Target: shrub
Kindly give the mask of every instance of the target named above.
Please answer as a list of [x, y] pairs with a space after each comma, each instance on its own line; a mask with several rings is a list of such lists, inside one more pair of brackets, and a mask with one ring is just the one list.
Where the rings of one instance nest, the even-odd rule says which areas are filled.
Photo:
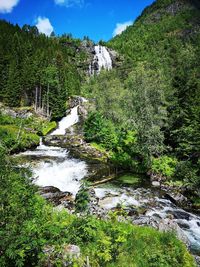
[[116, 147], [118, 141], [118, 137], [116, 133], [115, 128], [112, 122], [104, 118], [100, 113], [96, 112], [95, 113], [91, 113], [88, 118], [84, 125], [84, 131], [86, 140], [90, 142], [95, 142], [100, 143], [107, 149], [112, 149]]
[[76, 196], [75, 203], [76, 208], [76, 212], [82, 212], [87, 211], [89, 200], [90, 200], [88, 190], [89, 189], [87, 183], [83, 182]]
[[158, 158], [153, 158], [151, 169], [152, 169], [153, 173], [162, 175], [163, 176], [169, 178], [175, 175], [175, 170], [177, 163], [177, 159], [175, 158], [170, 157], [165, 155]]
[[195, 187], [200, 185], [200, 171], [198, 173], [198, 170], [200, 170], [200, 160], [199, 161], [196, 166], [189, 161], [182, 161], [178, 163], [176, 169], [175, 174], [175, 178], [179, 180], [181, 180], [186, 183], [192, 184]]

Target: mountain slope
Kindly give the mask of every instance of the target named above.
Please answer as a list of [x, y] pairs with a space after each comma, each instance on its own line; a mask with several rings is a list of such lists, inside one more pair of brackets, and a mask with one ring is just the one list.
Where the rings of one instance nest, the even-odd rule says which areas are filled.
[[85, 86], [83, 91], [97, 98], [98, 110], [106, 119], [111, 120], [118, 129], [122, 127], [136, 132], [137, 141], [131, 150], [126, 151], [132, 159], [141, 159], [148, 169], [152, 168], [154, 160], [165, 155], [178, 158], [179, 163], [175, 164], [177, 172], [175, 175], [181, 179], [195, 184], [200, 182], [199, 154], [200, 148], [200, 108], [199, 104], [200, 98], [200, 64], [199, 60], [200, 54], [200, 11], [198, 1], [174, 0], [159, 0], [146, 9], [133, 25], [128, 27], [124, 32], [108, 42], [109, 47], [116, 50], [124, 56], [125, 60], [122, 66], [109, 73], [103, 73], [98, 77], [92, 80], [90, 84]]

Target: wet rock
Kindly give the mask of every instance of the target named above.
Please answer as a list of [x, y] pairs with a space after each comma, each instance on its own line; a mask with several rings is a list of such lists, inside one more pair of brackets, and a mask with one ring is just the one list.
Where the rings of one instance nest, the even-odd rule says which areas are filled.
[[160, 187], [161, 185], [162, 184], [158, 181], [152, 181], [152, 186], [156, 187]]
[[124, 210], [127, 214], [127, 216], [131, 217], [139, 215], [138, 214], [138, 209], [134, 207], [130, 207], [128, 208], [124, 208]]
[[167, 193], [165, 194], [165, 198], [169, 199], [171, 202], [177, 205], [183, 206], [184, 204], [188, 204], [188, 200], [184, 195], [179, 192], [173, 191], [175, 192], [171, 191], [173, 192]]
[[68, 104], [70, 109], [76, 107], [76, 106], [80, 106], [87, 102], [88, 100], [86, 98], [79, 96], [71, 96], [68, 101]]
[[158, 219], [157, 221], [154, 217], [146, 216], [140, 216], [136, 218], [137, 219], [132, 220], [132, 223], [137, 225], [144, 226], [150, 226], [154, 228], [158, 229], [158, 222], [159, 224]]
[[[69, 192], [63, 192], [58, 189], [58, 188], [51, 186], [47, 186], [45, 187], [41, 187], [39, 190], [39, 194], [45, 199], [51, 202], [55, 205], [59, 205], [64, 203], [67, 207], [67, 204], [68, 203], [69, 205], [72, 201], [72, 198], [71, 200], [72, 194]], [[69, 201], [66, 203], [66, 202], [67, 198], [68, 200]]]
[[197, 264], [197, 267], [200, 267], [200, 256], [194, 255], [195, 260]]
[[62, 198], [60, 200], [61, 205], [69, 211], [73, 211], [75, 208], [75, 200], [73, 196], [72, 195], [68, 196], [67, 195]]
[[190, 214], [184, 211], [180, 210], [171, 210], [173, 211], [169, 211], [168, 213], [174, 215], [172, 216], [176, 219], [189, 220], [190, 218]]
[[52, 193], [61, 192], [59, 189], [53, 186], [44, 186], [46, 187], [41, 187], [40, 186], [39, 191], [41, 194]]

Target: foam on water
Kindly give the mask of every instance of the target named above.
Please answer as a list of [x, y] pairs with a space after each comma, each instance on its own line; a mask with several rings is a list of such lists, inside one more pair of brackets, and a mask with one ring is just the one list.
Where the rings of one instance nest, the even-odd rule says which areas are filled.
[[35, 150], [31, 150], [23, 152], [17, 155], [20, 156], [28, 156], [45, 157], [51, 157], [60, 158], [64, 158], [66, 157], [68, 153], [67, 150], [59, 147], [49, 146], [44, 145], [42, 142], [42, 140], [40, 140], [40, 144]]
[[78, 192], [80, 185], [80, 180], [83, 179], [87, 172], [86, 166], [85, 162], [76, 160], [74, 159], [65, 159], [65, 161], [59, 163], [59, 162], [52, 161], [48, 162], [40, 162], [37, 166], [33, 168], [34, 177], [36, 178], [35, 183], [40, 186], [53, 186], [58, 188], [62, 191], [66, 191], [70, 192], [74, 195]]

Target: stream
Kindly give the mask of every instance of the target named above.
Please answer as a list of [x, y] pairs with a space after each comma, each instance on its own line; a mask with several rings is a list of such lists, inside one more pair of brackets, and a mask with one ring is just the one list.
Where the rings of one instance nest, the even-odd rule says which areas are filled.
[[[188, 212], [178, 207], [169, 200], [160, 195], [160, 192], [150, 187], [142, 187], [134, 188], [130, 186], [120, 186], [115, 183], [110, 182], [96, 187], [94, 189], [98, 202], [98, 208], [103, 210], [108, 211], [120, 205], [127, 209], [130, 214], [132, 210], [139, 209], [143, 209], [144, 213], [136, 218], [134, 217], [133, 223], [141, 225], [148, 225], [148, 221], [158, 221], [169, 217], [174, 222], [176, 222], [188, 239], [191, 251], [200, 256], [200, 217], [194, 214]], [[41, 187], [48, 186], [53, 186], [65, 192], [66, 191], [71, 193], [74, 198], [78, 191], [82, 180], [87, 175], [88, 171], [87, 163], [81, 160], [70, 157], [68, 151], [60, 147], [52, 146], [47, 146], [43, 144], [41, 139], [40, 145], [35, 149], [18, 154], [24, 161], [27, 166], [31, 167], [35, 178], [34, 183]], [[50, 135], [65, 135], [65, 130], [79, 121], [78, 112], [78, 108], [77, 106], [72, 109], [70, 114], [69, 114], [61, 120], [57, 129]]]

